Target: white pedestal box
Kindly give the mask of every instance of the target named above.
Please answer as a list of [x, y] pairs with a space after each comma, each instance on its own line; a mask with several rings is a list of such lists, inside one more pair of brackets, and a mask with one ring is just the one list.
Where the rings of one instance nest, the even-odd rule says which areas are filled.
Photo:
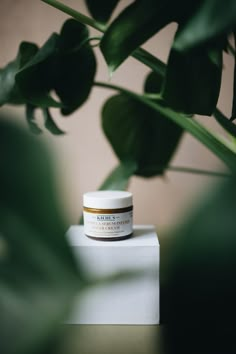
[[160, 252], [158, 239], [153, 225], [141, 225], [139, 226], [134, 226], [134, 234], [130, 239], [119, 241], [101, 241], [93, 240], [84, 235], [83, 226], [71, 226], [67, 234], [75, 255], [86, 271], [91, 279], [100, 279], [114, 276], [112, 275], [128, 272], [125, 277], [119, 277], [113, 282], [99, 282], [94, 286], [88, 288], [80, 293], [67, 323], [76, 324], [115, 324], [138, 325], [153, 325], [159, 323], [159, 266]]

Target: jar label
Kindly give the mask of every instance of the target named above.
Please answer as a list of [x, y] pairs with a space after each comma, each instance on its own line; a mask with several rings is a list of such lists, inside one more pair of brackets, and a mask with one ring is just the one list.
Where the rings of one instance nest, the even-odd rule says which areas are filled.
[[132, 233], [132, 223], [133, 211], [124, 212], [120, 213], [108, 214], [96, 213], [92, 213], [85, 211], [83, 212], [84, 218], [84, 231], [86, 235], [94, 237], [103, 238], [110, 238], [121, 237], [129, 235]]

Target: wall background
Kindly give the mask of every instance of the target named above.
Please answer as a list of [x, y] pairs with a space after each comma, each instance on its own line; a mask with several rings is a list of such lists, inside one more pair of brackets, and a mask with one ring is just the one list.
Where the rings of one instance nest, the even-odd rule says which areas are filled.
[[[118, 162], [100, 127], [100, 111], [102, 104], [113, 92], [99, 88], [94, 88], [88, 101], [75, 113], [69, 117], [65, 118], [54, 112], [54, 116], [61, 127], [68, 132], [64, 137], [55, 137], [46, 132], [41, 138], [52, 147], [57, 165], [58, 185], [62, 192], [62, 201], [69, 219], [69, 223], [76, 223], [82, 210], [82, 196], [84, 192], [97, 189], [110, 170], [114, 168]], [[131, 182], [129, 189], [134, 194], [135, 216], [135, 223], [149, 223], [156, 224], [159, 233], [174, 225], [191, 209], [194, 199], [198, 197], [200, 191], [207, 192], [217, 179], [213, 177], [208, 177], [172, 172], [168, 172], [164, 178], [145, 179], [134, 177]], [[0, 43], [1, 47], [0, 62], [0, 67], [5, 66], [7, 62], [15, 58], [19, 43], [23, 40], [32, 41], [42, 45], [53, 31], [59, 31], [62, 24], [67, 16], [43, 3], [39, 0], [0, 0]], [[225, 168], [218, 159], [187, 133], [182, 140], [177, 153], [172, 161], [173, 166], [184, 166], [221, 171]], [[116, 72], [111, 81], [137, 91], [141, 91], [143, 79], [150, 70], [134, 59], [130, 58]], [[157, 55], [163, 60], [167, 60], [170, 44], [174, 34], [175, 24], [169, 26], [146, 43], [144, 48]], [[231, 106], [233, 71], [233, 60], [226, 54], [222, 90], [219, 101], [219, 106], [225, 114], [230, 114]], [[97, 49], [98, 68], [97, 80], [108, 81], [108, 74], [104, 60]], [[23, 107], [3, 107], [7, 111], [13, 112], [14, 118], [26, 126]], [[70, 5], [82, 12], [87, 13], [83, 0], [63, 0], [66, 4]], [[210, 127], [216, 126], [212, 118], [201, 116], [200, 120]], [[130, 1], [122, 0], [115, 14]], [[221, 129], [217, 126], [217, 131], [222, 133]], [[98, 34], [94, 30], [90, 33]]]

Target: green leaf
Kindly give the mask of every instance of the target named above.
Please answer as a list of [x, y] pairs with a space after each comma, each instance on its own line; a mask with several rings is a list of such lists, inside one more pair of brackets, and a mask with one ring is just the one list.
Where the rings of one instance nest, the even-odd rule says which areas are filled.
[[131, 161], [137, 165], [137, 170], [135, 174], [146, 177], [164, 174], [163, 173], [177, 147], [179, 141], [182, 134], [182, 129], [162, 115], [138, 101], [125, 95], [117, 95], [110, 98], [104, 105], [102, 113], [102, 122], [104, 131], [114, 150], [121, 162]]
[[58, 34], [54, 33], [38, 51], [32, 59], [26, 63], [26, 64], [16, 75], [16, 81], [21, 93], [26, 100], [30, 103], [36, 106], [43, 107], [59, 107], [62, 105], [53, 99], [49, 94], [53, 87], [53, 63], [54, 55], [57, 50], [58, 46]]
[[203, 44], [210, 41], [214, 40], [221, 36], [231, 32], [236, 24], [236, 4], [235, 0], [229, 0], [225, 2], [221, 0], [205, 0], [201, 1], [199, 5], [194, 12], [188, 19], [176, 37], [174, 44], [174, 49], [180, 51], [185, 51], [193, 48]]
[[67, 224], [59, 206], [58, 192], [55, 188], [54, 171], [47, 150], [33, 136], [0, 119], [0, 157], [2, 170], [0, 176], [0, 297], [0, 333], [1, 351], [5, 354], [28, 354], [44, 352], [45, 347], [61, 330], [61, 324], [67, 314], [76, 291], [81, 284], [80, 270], [75, 263], [71, 250], [67, 243], [64, 235], [67, 228]]
[[128, 187], [130, 179], [137, 169], [137, 164], [133, 161], [128, 161], [118, 165], [108, 176], [99, 188], [99, 190], [126, 190]]
[[215, 59], [218, 59], [217, 66], [205, 49], [183, 53], [179, 53], [174, 49], [172, 49], [169, 57], [163, 92], [163, 97], [168, 104], [174, 109], [189, 114], [194, 114], [211, 115], [215, 109], [218, 99], [220, 89], [222, 70], [222, 51], [215, 52]]
[[110, 73], [111, 73], [130, 55], [141, 45], [163, 27], [171, 21], [172, 17], [172, 13], [169, 1], [162, 1], [158, 2], [155, 0], [140, 0], [134, 2], [129, 6], [123, 10], [121, 14], [112, 22], [105, 33], [101, 42], [101, 50], [108, 65]]
[[222, 112], [217, 109], [216, 109], [214, 113], [214, 116], [215, 118], [222, 127], [229, 133], [233, 136], [236, 137], [236, 125], [226, 117], [224, 116]]
[[35, 134], [39, 134], [43, 132], [42, 131], [40, 127], [39, 127], [36, 119], [35, 114], [36, 107], [30, 104], [27, 104], [26, 107], [26, 119], [31, 132]]
[[119, 1], [120, 0], [102, 0], [98, 1], [90, 0], [86, 0], [86, 4], [90, 13], [91, 13], [94, 19], [103, 23], [106, 23], [109, 19], [112, 13]]
[[70, 18], [64, 25], [61, 32], [59, 42], [59, 49], [54, 68], [56, 74], [54, 78], [54, 87], [56, 92], [63, 104], [61, 111], [63, 115], [69, 115], [82, 105], [89, 96], [93, 83], [96, 70], [96, 62], [94, 54], [87, 41], [89, 34], [87, 28], [82, 24]]
[[15, 80], [15, 76], [22, 66], [26, 64], [35, 54], [38, 50], [38, 48], [35, 44], [27, 42], [22, 42], [19, 48], [19, 51], [15, 60], [11, 62], [4, 68], [0, 70], [0, 105], [7, 104], [5, 103], [12, 104], [24, 104], [24, 99], [16, 84]]
[[[216, 188], [208, 192], [204, 191], [196, 210], [192, 211], [191, 217], [183, 222], [179, 230], [174, 229], [174, 241], [168, 251], [168, 256], [171, 261], [166, 269], [168, 272], [166, 276], [168, 281], [165, 296], [163, 295], [165, 310], [165, 316], [164, 320], [166, 324], [164, 342], [168, 347], [168, 353], [172, 354], [207, 353], [233, 353], [235, 346], [235, 315], [236, 279], [233, 269], [236, 269], [236, 259], [235, 255], [236, 245], [235, 209], [236, 191], [236, 176], [232, 178], [225, 179], [225, 183], [215, 186]], [[225, 325], [219, 327], [219, 322]]]
[[45, 126], [52, 134], [57, 135], [63, 135], [66, 133], [58, 127], [54, 121], [50, 113], [49, 109], [46, 108], [42, 110], [43, 112], [44, 117], [45, 121]]
[[[234, 50], [234, 76], [233, 93], [233, 100], [232, 109], [231, 120], [234, 120], [236, 117], [236, 53]], [[236, 45], [236, 31], [234, 31], [234, 41]]]
[[160, 93], [162, 88], [164, 77], [163, 79], [163, 75], [156, 72], [153, 72], [149, 73], [145, 81], [144, 86], [144, 91], [147, 93]]

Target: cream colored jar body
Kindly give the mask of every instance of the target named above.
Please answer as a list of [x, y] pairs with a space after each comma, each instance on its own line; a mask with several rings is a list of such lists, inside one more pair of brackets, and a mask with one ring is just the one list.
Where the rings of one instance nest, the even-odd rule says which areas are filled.
[[133, 210], [132, 195], [130, 192], [120, 191], [98, 191], [96, 192], [89, 192], [84, 194], [83, 202], [84, 208], [83, 207], [84, 223], [84, 231], [86, 235], [92, 238], [102, 240], [119, 240], [127, 238], [131, 236], [133, 231]]

